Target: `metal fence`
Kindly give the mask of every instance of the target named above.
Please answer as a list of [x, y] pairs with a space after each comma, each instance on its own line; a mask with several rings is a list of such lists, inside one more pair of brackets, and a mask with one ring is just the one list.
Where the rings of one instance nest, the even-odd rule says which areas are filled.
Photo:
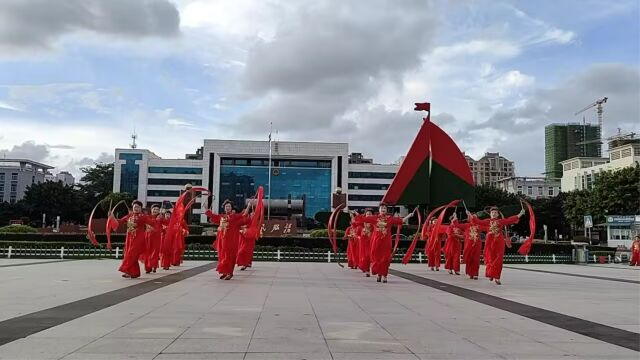
[[[0, 245], [0, 258], [44, 258], [75, 259], [108, 258], [121, 259], [123, 255], [122, 244], [116, 244], [110, 251], [102, 247], [94, 247], [90, 244], [74, 243], [69, 243], [62, 246], [58, 244], [36, 243], [17, 243], [10, 245]], [[346, 255], [343, 251], [336, 254], [329, 251], [311, 250], [294, 250], [282, 251], [278, 249], [266, 251], [258, 250], [254, 252], [254, 261], [312, 262], [346, 262]], [[527, 256], [507, 254], [504, 257], [504, 263], [509, 264], [525, 263], [540, 264], [560, 264], [575, 263], [571, 255], [541, 255]], [[209, 245], [191, 244], [185, 249], [184, 260], [196, 260], [213, 261], [217, 260], [217, 254]], [[427, 263], [427, 257], [421, 252], [413, 254], [410, 263]], [[405, 253], [399, 252], [393, 255], [392, 262], [400, 263]], [[589, 256], [590, 262], [602, 262], [601, 255], [594, 254]], [[608, 263], [614, 261], [610, 255], [606, 259]], [[444, 263], [444, 255], [440, 259]]]

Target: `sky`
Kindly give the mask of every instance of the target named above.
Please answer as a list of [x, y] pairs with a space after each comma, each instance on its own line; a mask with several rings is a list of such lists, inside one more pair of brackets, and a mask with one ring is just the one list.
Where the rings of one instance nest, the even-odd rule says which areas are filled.
[[539, 176], [544, 170], [544, 126], [554, 122], [598, 122], [594, 108], [574, 117], [575, 112], [604, 96], [609, 98], [604, 108], [604, 136], [611, 136], [619, 131], [640, 133], [640, 1], [577, 0], [549, 1], [417, 1], [369, 0], [365, 1], [203, 0], [0, 0], [0, 156], [30, 158], [79, 175], [80, 167], [113, 160], [115, 148], [128, 148], [134, 130], [138, 135], [138, 147], [150, 150], [164, 158], [182, 158], [202, 145], [203, 138], [267, 140], [271, 122], [278, 141], [349, 141], [351, 152], [360, 152], [380, 163], [391, 163], [406, 153], [421, 124], [422, 113], [413, 112], [413, 102], [432, 102], [432, 120], [450, 134], [462, 150], [476, 159], [491, 150], [515, 161], [517, 176]]

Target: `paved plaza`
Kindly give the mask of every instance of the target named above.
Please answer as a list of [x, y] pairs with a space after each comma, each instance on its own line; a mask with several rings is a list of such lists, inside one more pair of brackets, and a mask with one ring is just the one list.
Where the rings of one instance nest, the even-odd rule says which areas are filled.
[[483, 279], [474, 281], [464, 277], [429, 271], [424, 264], [393, 265], [388, 284], [378, 283], [356, 271], [338, 267], [335, 263], [290, 263], [258, 262], [249, 271], [237, 272], [232, 281], [220, 281], [211, 262], [187, 262], [178, 269], [143, 276], [134, 280], [120, 278], [115, 260], [57, 261], [53, 260], [1, 259], [0, 264], [0, 345], [0, 359], [391, 359], [640, 359], [640, 269], [619, 265], [508, 265], [504, 271], [502, 287]]

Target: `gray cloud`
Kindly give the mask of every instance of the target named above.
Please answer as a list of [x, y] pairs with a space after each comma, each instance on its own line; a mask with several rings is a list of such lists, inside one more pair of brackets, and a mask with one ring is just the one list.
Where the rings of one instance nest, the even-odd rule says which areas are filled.
[[499, 151], [516, 162], [518, 175], [538, 175], [544, 171], [544, 127], [551, 123], [581, 122], [583, 114], [588, 122], [597, 124], [597, 117], [593, 109], [577, 116], [573, 114], [597, 99], [607, 96], [609, 100], [604, 106], [604, 137], [613, 136], [619, 127], [624, 132], [640, 132], [640, 71], [630, 66], [619, 64], [605, 64], [593, 66], [554, 87], [536, 89], [527, 100], [525, 104], [497, 111], [484, 122], [473, 124], [459, 134], [460, 139], [473, 141], [474, 133], [494, 134], [495, 138], [488, 151]]
[[62, 35], [80, 31], [85, 31], [129, 38], [136, 38], [152, 36], [162, 37], [173, 36], [179, 34], [179, 14], [175, 6], [167, 0], [71, 0], [59, 1], [37, 0], [3, 0], [0, 5], [0, 50], [19, 51], [50, 48]]
[[420, 57], [430, 45], [435, 31], [435, 16], [425, 1], [412, 1], [394, 2], [378, 0], [370, 2], [320, 2], [300, 8], [286, 23], [277, 30], [273, 40], [260, 42], [250, 51], [243, 80], [244, 89], [248, 96], [264, 96], [267, 100], [254, 111], [243, 117], [239, 123], [243, 133], [265, 132], [272, 121], [281, 130], [297, 136], [303, 136], [305, 131], [329, 129], [334, 133], [339, 129], [354, 129], [354, 122], [348, 119], [348, 112], [358, 107], [375, 95], [383, 81], [398, 81], [402, 73], [420, 65]]
[[49, 156], [50, 152], [47, 145], [37, 144], [33, 141], [27, 141], [20, 145], [16, 145], [11, 149], [0, 149], [0, 155], [6, 156], [6, 158], [21, 159], [26, 159], [40, 162], [45, 160]]

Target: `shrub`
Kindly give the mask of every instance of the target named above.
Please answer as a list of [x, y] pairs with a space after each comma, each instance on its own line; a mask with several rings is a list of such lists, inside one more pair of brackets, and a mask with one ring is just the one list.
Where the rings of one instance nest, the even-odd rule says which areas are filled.
[[203, 231], [203, 226], [199, 225], [189, 225], [189, 234], [196, 235], [202, 235]]
[[34, 228], [26, 225], [7, 225], [9, 226], [0, 227], [0, 233], [37, 233], [37, 229]]
[[[314, 229], [309, 235], [313, 238], [327, 238], [329, 237], [328, 233], [328, 229]], [[344, 237], [344, 233], [346, 233], [342, 230], [338, 230], [336, 231], [337, 235], [337, 238], [341, 239]]]

